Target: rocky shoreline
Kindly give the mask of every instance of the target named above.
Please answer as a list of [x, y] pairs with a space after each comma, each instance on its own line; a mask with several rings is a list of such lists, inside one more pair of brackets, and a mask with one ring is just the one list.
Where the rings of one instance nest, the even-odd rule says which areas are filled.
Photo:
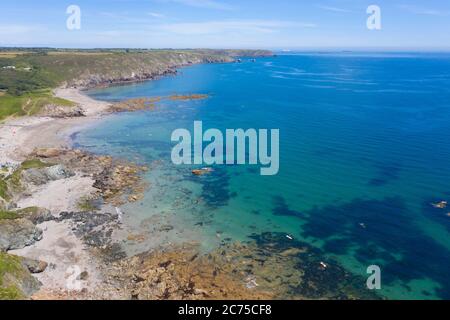
[[89, 89], [107, 87], [117, 85], [125, 85], [127, 84], [155, 80], [168, 76], [174, 76], [178, 74], [178, 70], [181, 68], [197, 64], [222, 63], [228, 63], [236, 61], [232, 56], [206, 56], [202, 58], [198, 57], [185, 58], [181, 53], [180, 60], [169, 65], [165, 65], [155, 69], [154, 67], [146, 65], [142, 65], [135, 69], [131, 74], [125, 73], [111, 75], [97, 74], [90, 74], [84, 75], [75, 80], [66, 83], [67, 87], [81, 88], [85, 90]]
[[150, 109], [161, 99], [184, 100], [208, 98], [203, 95], [177, 96], [147, 99], [138, 99], [113, 105], [88, 98], [78, 89], [147, 80], [174, 73], [178, 67], [195, 63], [231, 62], [233, 58], [217, 61], [191, 61], [171, 66], [157, 73], [143, 69], [131, 75], [117, 75], [113, 78], [91, 75], [78, 79], [55, 91], [55, 95], [74, 102], [76, 106], [70, 109], [48, 105], [39, 116], [10, 120], [0, 126], [0, 268], [0, 299], [259, 299], [376, 298], [353, 283], [365, 283], [347, 273], [335, 262], [322, 260], [322, 254], [305, 244], [294, 241], [287, 241], [283, 234], [257, 235], [249, 243], [225, 243], [215, 251], [203, 255], [195, 243], [187, 243], [181, 246], [162, 248], [130, 257], [122, 249], [121, 240], [114, 237], [115, 232], [122, 228], [122, 213], [118, 207], [125, 203], [142, 200], [146, 186], [141, 178], [147, 167], [106, 156], [99, 156], [71, 148], [70, 137], [81, 126], [90, 125], [109, 113]]
[[[198, 63], [234, 62], [232, 57], [211, 60], [199, 59], [166, 66], [155, 74], [154, 70], [147, 72], [144, 67], [130, 76], [116, 75], [112, 78], [89, 74], [54, 90], [55, 96], [75, 102], [75, 107], [45, 106], [37, 116], [9, 120], [0, 125], [0, 242], [0, 299], [45, 299], [50, 298], [73, 299], [132, 299], [132, 294], [117, 287], [111, 288], [105, 277], [108, 272], [105, 265], [125, 258], [125, 254], [118, 243], [112, 240], [112, 234], [121, 224], [121, 212], [117, 207], [125, 203], [140, 200], [146, 187], [140, 177], [146, 167], [118, 160], [108, 156], [96, 156], [70, 148], [70, 135], [81, 127], [96, 121], [106, 114], [117, 112], [140, 110], [147, 106], [137, 101], [113, 105], [91, 99], [83, 94], [81, 90], [94, 87], [155, 79], [165, 75], [177, 74], [176, 68]], [[82, 290], [68, 290], [67, 283], [70, 277], [69, 269], [74, 266], [79, 267], [81, 272], [75, 280], [83, 283]], [[204, 95], [166, 97], [175, 100], [205, 99]]]

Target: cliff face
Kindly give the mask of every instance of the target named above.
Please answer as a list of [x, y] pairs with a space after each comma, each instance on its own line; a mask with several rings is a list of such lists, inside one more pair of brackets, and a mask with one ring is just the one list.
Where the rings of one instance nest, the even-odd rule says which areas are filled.
[[176, 74], [178, 68], [190, 65], [204, 63], [225, 63], [235, 61], [231, 56], [219, 55], [210, 55], [195, 53], [172, 53], [168, 52], [163, 55], [159, 54], [135, 54], [115, 55], [96, 60], [93, 64], [86, 68], [83, 68], [82, 72], [74, 79], [66, 82], [66, 86], [72, 86], [86, 88], [109, 85], [116, 83], [134, 82], [138, 81], [151, 80], [165, 75]]
[[[82, 50], [66, 51], [51, 51], [20, 56], [8, 62], [28, 66], [32, 70], [28, 75], [29, 91], [43, 87], [54, 87], [62, 85], [70, 87], [77, 87], [86, 88], [124, 82], [148, 80], [169, 74], [175, 74], [177, 68], [189, 65], [203, 63], [222, 63], [233, 62], [235, 58], [243, 56], [252, 57], [264, 57], [273, 55], [270, 51], [258, 50], [220, 50], [196, 49], [194, 50], [113, 50], [91, 51]], [[7, 71], [0, 70], [0, 85], [4, 82], [3, 87], [10, 89], [20, 84], [20, 89], [25, 80], [17, 77], [25, 73], [3, 74]]]

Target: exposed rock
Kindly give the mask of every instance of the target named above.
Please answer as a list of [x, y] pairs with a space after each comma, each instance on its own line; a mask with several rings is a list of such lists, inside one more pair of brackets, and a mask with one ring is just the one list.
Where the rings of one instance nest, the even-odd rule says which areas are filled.
[[78, 278], [80, 278], [78, 279], [84, 281], [87, 280], [89, 277], [89, 273], [86, 271], [85, 271], [81, 272], [81, 273]]
[[157, 98], [141, 98], [131, 99], [117, 103], [112, 105], [109, 110], [112, 112], [137, 111], [138, 110], [153, 110], [155, 107], [155, 103], [161, 100], [160, 99], [159, 97], [155, 97]]
[[64, 165], [59, 164], [54, 166], [43, 168], [34, 168], [22, 171], [22, 178], [24, 182], [30, 183], [36, 185], [42, 185], [52, 181], [69, 178], [75, 174], [70, 170], [68, 170]]
[[0, 251], [5, 251], [9, 250], [20, 249], [30, 245], [42, 239], [42, 230], [36, 227], [30, 220], [21, 218], [19, 219], [12, 219], [10, 220], [6, 219], [0, 220]]
[[65, 151], [59, 149], [53, 148], [42, 148], [40, 149], [36, 149], [31, 155], [36, 157], [43, 158], [50, 158], [57, 157], [62, 153]]
[[111, 277], [119, 281], [124, 291], [128, 293], [130, 298], [139, 299], [240, 299], [381, 299], [376, 293], [367, 290], [364, 278], [349, 273], [335, 261], [325, 258], [321, 251], [297, 240], [287, 240], [283, 233], [264, 233], [251, 236], [254, 240], [244, 243], [228, 243], [207, 254], [201, 254], [195, 245], [188, 245], [145, 253], [114, 263], [111, 269]]
[[129, 292], [129, 298], [145, 300], [162, 299], [186, 299], [190, 300], [207, 299], [268, 299], [272, 298], [271, 294], [257, 289], [247, 289], [244, 282], [230, 273], [221, 272], [220, 267], [210, 262], [198, 253], [196, 246], [185, 246], [168, 251], [149, 252], [115, 263], [111, 272], [113, 278], [121, 282], [124, 290]]
[[42, 116], [46, 116], [56, 118], [82, 117], [85, 116], [84, 110], [79, 106], [72, 106], [74, 107], [66, 106], [62, 106], [50, 104], [43, 107], [40, 111], [38, 115]]
[[27, 175], [31, 175], [30, 179], [36, 183], [43, 182], [47, 178], [57, 178], [62, 177], [66, 174], [70, 175], [74, 172], [78, 172], [84, 175], [92, 176], [95, 181], [93, 187], [99, 190], [96, 196], [100, 196], [107, 202], [117, 206], [121, 205], [127, 202], [137, 201], [143, 198], [143, 194], [146, 187], [139, 175], [149, 169], [143, 166], [139, 166], [122, 160], [114, 160], [109, 156], [97, 156], [78, 150], [69, 150], [65, 149], [59, 150], [45, 149], [43, 150], [35, 150], [34, 154], [38, 159], [41, 155], [48, 161], [61, 164], [63, 170], [57, 170], [56, 174], [48, 175], [48, 172], [57, 168], [37, 172], [33, 171]]
[[37, 225], [42, 223], [46, 221], [49, 221], [53, 219], [53, 217], [50, 211], [50, 210], [44, 208], [34, 207], [30, 207], [28, 208], [20, 209], [14, 212], [21, 216], [19, 217], [25, 218], [29, 220], [33, 223]]
[[24, 258], [21, 258], [22, 264], [27, 267], [30, 272], [35, 274], [36, 273], [42, 273], [46, 269], [48, 265], [47, 263], [43, 261], [26, 258], [22, 257]]
[[214, 169], [210, 168], [203, 168], [199, 169], [196, 169], [192, 170], [192, 174], [199, 176], [205, 175], [210, 173], [214, 171]]
[[92, 247], [101, 248], [105, 248], [108, 246], [112, 245], [111, 235], [113, 231], [118, 225], [118, 217], [116, 214], [104, 213], [82, 212], [61, 212], [58, 218], [55, 218], [56, 221], [72, 221], [74, 234], [78, 237], [83, 240], [84, 243]]

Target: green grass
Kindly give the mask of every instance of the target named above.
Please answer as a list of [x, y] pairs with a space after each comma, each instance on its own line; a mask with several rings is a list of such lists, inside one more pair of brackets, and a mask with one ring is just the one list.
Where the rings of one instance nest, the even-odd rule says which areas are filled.
[[0, 197], [7, 201], [9, 200], [8, 189], [6, 181], [0, 175]]
[[33, 206], [34, 207], [29, 207], [13, 211], [10, 211], [0, 210], [0, 220], [12, 220], [24, 217], [25, 219], [29, 215], [36, 214], [40, 209], [39, 207]]
[[[89, 80], [93, 75], [101, 76], [107, 79], [121, 79], [129, 77], [134, 72], [139, 70], [148, 74], [157, 74], [174, 66], [183, 64], [187, 62], [215, 62], [232, 61], [231, 57], [265, 55], [271, 53], [267, 51], [237, 50], [148, 50], [128, 49], [92, 50], [71, 50], [43, 48], [24, 48], [0, 49], [0, 120], [13, 116], [20, 116], [37, 113], [43, 105], [55, 103], [61, 106], [70, 103], [54, 97], [48, 89], [54, 88], [64, 83], [69, 85], [76, 84], [76, 80]], [[13, 66], [17, 69], [2, 69], [6, 66]]]
[[47, 105], [55, 105], [67, 107], [72, 107], [75, 105], [73, 102], [53, 96], [50, 90], [46, 89], [47, 90], [40, 90], [16, 96], [15, 95], [7, 94], [0, 96], [0, 121], [10, 117], [17, 117], [27, 115], [36, 115], [41, 109]]
[[23, 215], [34, 214], [38, 212], [40, 208], [36, 206], [32, 206], [34, 207], [29, 207], [21, 209], [15, 211], [16, 214]]
[[17, 287], [13, 286], [9, 286], [7, 287], [0, 287], [0, 300], [19, 300], [24, 299], [24, 295], [22, 293]]
[[0, 252], [0, 286], [4, 284], [3, 283], [4, 279], [3, 278], [6, 273], [10, 273], [14, 275], [18, 275], [17, 274], [22, 268], [22, 266], [19, 257], [15, 256], [2, 252]]
[[4, 211], [0, 210], [0, 220], [12, 220], [16, 219], [20, 217], [16, 212], [6, 211]]
[[23, 161], [19, 169], [24, 170], [35, 168], [39, 169], [40, 168], [44, 168], [53, 166], [55, 164], [46, 163], [38, 159], [33, 159], [29, 160]]
[[14, 277], [20, 277], [23, 273], [23, 267], [19, 257], [0, 252], [0, 300], [13, 300], [25, 298], [20, 289], [14, 285], [10, 284], [6, 285], [4, 284], [5, 280], [4, 278], [6, 274], [8, 274]]
[[92, 204], [92, 200], [88, 198], [84, 197], [82, 197], [77, 203], [77, 207], [80, 211], [85, 212], [90, 212], [95, 211], [98, 209]]

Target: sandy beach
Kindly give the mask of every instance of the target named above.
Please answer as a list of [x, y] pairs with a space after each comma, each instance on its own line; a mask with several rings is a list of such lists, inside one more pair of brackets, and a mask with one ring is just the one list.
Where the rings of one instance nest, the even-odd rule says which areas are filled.
[[39, 116], [26, 117], [8, 120], [0, 124], [0, 148], [2, 152], [0, 154], [0, 164], [11, 163], [16, 163], [24, 159], [30, 152], [36, 148], [56, 148], [69, 147], [69, 136], [80, 128], [79, 127], [87, 125], [98, 119], [101, 115], [105, 113], [110, 104], [101, 101], [97, 101], [85, 95], [79, 89], [70, 89], [59, 88], [54, 90], [55, 96], [69, 100], [80, 106], [84, 110], [85, 117], [69, 118], [55, 118]]
[[[0, 166], [16, 166], [26, 159], [29, 154], [37, 148], [70, 148], [70, 135], [84, 126], [89, 125], [100, 118], [109, 107], [108, 103], [93, 100], [76, 89], [67, 89], [59, 88], [54, 91], [56, 96], [72, 101], [82, 107], [86, 116], [74, 118], [26, 117], [8, 120], [0, 125]], [[72, 226], [67, 222], [47, 221], [37, 226], [43, 230], [43, 239], [30, 246], [17, 250], [10, 251], [10, 253], [24, 257], [46, 261], [49, 266], [44, 272], [35, 276], [42, 282], [41, 290], [36, 296], [37, 298], [67, 292], [67, 282], [71, 275], [70, 272], [74, 267], [89, 274], [89, 278], [83, 284], [83, 288], [93, 288], [101, 282], [99, 271], [100, 267], [79, 238], [72, 231]], [[50, 182], [34, 188], [16, 202], [17, 208], [38, 207], [48, 209], [54, 217], [64, 211], [70, 212], [77, 210], [77, 202], [81, 198], [89, 196], [97, 191], [93, 186], [95, 180], [91, 177], [78, 173], [71, 177]]]

